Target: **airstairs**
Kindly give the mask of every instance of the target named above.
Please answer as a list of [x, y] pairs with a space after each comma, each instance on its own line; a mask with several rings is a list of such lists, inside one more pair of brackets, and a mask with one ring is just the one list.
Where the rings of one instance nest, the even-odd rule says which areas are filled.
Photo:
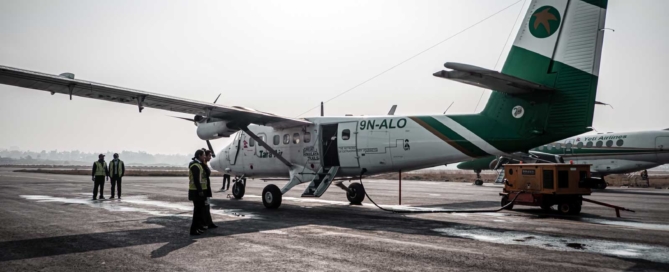
[[338, 166], [331, 166], [333, 167], [325, 168], [321, 167], [310, 183], [305, 190], [302, 195], [302, 197], [319, 197], [323, 195], [330, 185], [334, 179], [340, 167]]
[[503, 184], [504, 182], [504, 177], [505, 173], [504, 168], [502, 165], [500, 168], [499, 166], [499, 173], [494, 183], [497, 184]]

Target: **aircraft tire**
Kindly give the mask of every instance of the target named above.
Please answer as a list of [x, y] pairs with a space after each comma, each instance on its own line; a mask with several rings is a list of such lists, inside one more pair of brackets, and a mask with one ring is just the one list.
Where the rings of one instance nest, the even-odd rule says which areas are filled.
[[361, 204], [365, 197], [365, 190], [363, 186], [359, 183], [352, 183], [348, 186], [347, 195], [346, 193], [347, 198], [351, 204], [355, 204], [357, 205]]
[[240, 182], [235, 182], [232, 187], [232, 192], [233, 196], [237, 199], [242, 199], [245, 193], [245, 186]]
[[600, 190], [606, 189], [607, 185], [607, 184], [604, 180], [600, 180], [602, 181], [597, 184], [597, 189], [602, 189]]
[[481, 186], [483, 185], [483, 181], [478, 179], [476, 181], [475, 179], [474, 185]]
[[282, 195], [281, 191], [276, 185], [272, 184], [270, 184], [265, 187], [262, 192], [262, 199], [264, 206], [268, 209], [276, 209], [281, 205], [282, 199]]

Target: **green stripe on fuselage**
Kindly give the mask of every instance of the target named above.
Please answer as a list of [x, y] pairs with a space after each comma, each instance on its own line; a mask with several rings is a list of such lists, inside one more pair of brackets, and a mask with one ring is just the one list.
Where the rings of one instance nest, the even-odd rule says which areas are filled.
[[429, 116], [423, 116], [419, 117], [412, 117], [412, 119], [431, 132], [441, 139], [445, 141], [468, 156], [477, 158], [487, 156], [490, 155], [478, 147], [466, 139], [449, 128], [445, 125], [434, 118]]

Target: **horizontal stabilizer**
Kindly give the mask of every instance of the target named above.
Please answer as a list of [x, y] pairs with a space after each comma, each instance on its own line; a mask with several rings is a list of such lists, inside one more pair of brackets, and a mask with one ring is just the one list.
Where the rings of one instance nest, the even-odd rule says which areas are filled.
[[551, 93], [557, 90], [552, 88], [523, 79], [480, 67], [465, 64], [448, 62], [443, 65], [450, 70], [444, 70], [434, 73], [434, 76], [452, 80], [471, 85], [513, 95], [532, 93]]

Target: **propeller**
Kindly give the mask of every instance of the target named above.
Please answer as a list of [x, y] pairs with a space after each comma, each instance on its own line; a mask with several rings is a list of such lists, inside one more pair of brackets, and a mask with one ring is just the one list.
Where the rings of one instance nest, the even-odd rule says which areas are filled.
[[[197, 127], [199, 123], [205, 122], [208, 118], [200, 115], [195, 115], [192, 119], [190, 118], [175, 116], [171, 116], [171, 117], [187, 121], [193, 122]], [[209, 150], [212, 154], [212, 157], [216, 157], [215, 153], [211, 144], [209, 140], [206, 140], [207, 146]], [[221, 95], [222, 94], [219, 94], [212, 104], [214, 104], [217, 102]], [[208, 114], [206, 115], [211, 115], [208, 113], [212, 110], [211, 109], [207, 112]]]
[[200, 115], [195, 115], [193, 119], [189, 118], [176, 116], [169, 116], [171, 117], [187, 121], [193, 122], [196, 125], [194, 126], [198, 126], [199, 123], [201, 123], [207, 119], [207, 118], [204, 117]]

